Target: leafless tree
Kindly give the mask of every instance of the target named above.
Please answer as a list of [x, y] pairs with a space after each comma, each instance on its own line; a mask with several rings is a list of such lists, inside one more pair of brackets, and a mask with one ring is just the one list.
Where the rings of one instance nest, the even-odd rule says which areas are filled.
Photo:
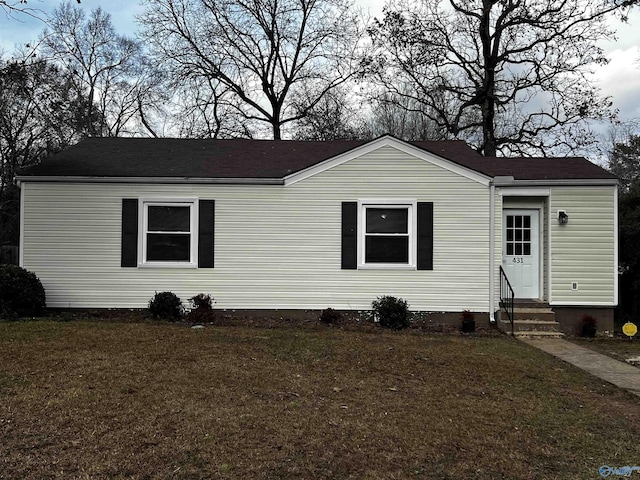
[[424, 113], [424, 105], [409, 96], [401, 96], [388, 92], [382, 92], [371, 99], [371, 110], [367, 122], [367, 129], [372, 137], [377, 137], [384, 134], [390, 134], [398, 138], [409, 141], [420, 140], [442, 140], [450, 138], [450, 134], [440, 127]]
[[86, 99], [79, 97], [72, 83], [70, 76], [49, 62], [29, 56], [25, 58], [0, 59], [0, 243], [6, 242], [17, 245], [19, 210], [19, 194], [15, 181], [15, 175], [18, 169], [37, 163], [49, 153], [56, 152], [78, 140], [82, 133], [78, 122], [79, 114], [85, 107]]
[[593, 66], [605, 64], [607, 60], [597, 41], [613, 38], [614, 32], [606, 21], [615, 14], [623, 15], [636, 0], [422, 0], [418, 3], [402, 0], [397, 0], [386, 7], [383, 19], [375, 22], [370, 31], [377, 52], [368, 59], [372, 77], [377, 79], [385, 93], [390, 93], [410, 103], [422, 105], [422, 112], [448, 135], [471, 141], [484, 155], [509, 154], [563, 154], [593, 144], [597, 140], [584, 120], [591, 119], [609, 119], [613, 114], [609, 98], [603, 98], [589, 76]]
[[144, 115], [144, 108], [150, 107], [156, 99], [161, 75], [144, 56], [139, 42], [116, 33], [112, 24], [110, 15], [99, 8], [95, 9], [87, 16], [81, 8], [65, 2], [55, 9], [48, 22], [50, 26], [43, 32], [41, 41], [43, 52], [67, 71], [71, 72], [77, 89], [85, 94], [88, 100], [84, 114], [87, 134], [93, 136], [118, 136], [126, 134], [140, 133], [140, 125], [151, 128]]
[[[307, 115], [327, 93], [350, 79], [356, 70], [355, 51], [359, 46], [361, 34], [360, 24], [349, 0], [146, 0], [146, 11], [140, 18], [150, 47], [158, 59], [179, 79], [197, 79], [202, 85], [211, 82], [220, 86], [214, 91], [224, 94], [225, 105], [236, 110], [248, 127], [255, 122], [268, 126], [274, 139], [281, 139], [284, 126]], [[306, 96], [306, 104], [294, 103], [293, 99], [300, 99], [302, 90]]]
[[[358, 98], [353, 95], [350, 89], [339, 87], [328, 93], [309, 111], [297, 121], [293, 122], [294, 138], [300, 140], [326, 141], [331, 140], [346, 140], [367, 139], [372, 137], [366, 126], [365, 116], [357, 104]], [[308, 97], [302, 96], [296, 103], [303, 110], [308, 103]]]
[[251, 123], [245, 120], [234, 101], [235, 97], [231, 95], [227, 86], [214, 79], [202, 78], [188, 78], [177, 81], [169, 82], [167, 88], [173, 92], [168, 108], [167, 118], [168, 122], [167, 128], [176, 136], [190, 138], [230, 138], [239, 137], [252, 138], [253, 130]]
[[621, 192], [628, 192], [633, 184], [638, 182], [640, 175], [640, 119], [633, 119], [628, 121], [618, 123], [612, 126], [609, 132], [609, 149], [606, 167], [619, 178], [619, 188]]
[[[0, 10], [4, 11], [8, 17], [12, 17], [16, 14], [20, 14], [25, 15], [41, 20], [43, 19], [43, 12], [39, 9], [28, 6], [28, 0], [0, 0]], [[81, 3], [81, 0], [76, 0], [78, 4]]]

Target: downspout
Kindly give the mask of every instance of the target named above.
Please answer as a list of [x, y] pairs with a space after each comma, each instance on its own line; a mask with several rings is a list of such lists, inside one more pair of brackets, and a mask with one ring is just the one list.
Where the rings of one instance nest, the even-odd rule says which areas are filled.
[[496, 323], [494, 308], [495, 302], [495, 282], [494, 278], [495, 262], [495, 188], [494, 181], [493, 179], [489, 182], [490, 188], [490, 196], [489, 229], [490, 227], [489, 236], [489, 313], [490, 323]]

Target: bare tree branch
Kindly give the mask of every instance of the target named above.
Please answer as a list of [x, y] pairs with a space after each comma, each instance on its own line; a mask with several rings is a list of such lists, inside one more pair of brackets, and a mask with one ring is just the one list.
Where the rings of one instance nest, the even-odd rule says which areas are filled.
[[[256, 121], [269, 125], [273, 138], [282, 138], [282, 127], [299, 119], [310, 111], [330, 91], [354, 76], [357, 71], [355, 50], [360, 46], [361, 32], [358, 20], [349, 0], [146, 0], [147, 9], [141, 18], [147, 40], [157, 58], [171, 69], [177, 79], [197, 79], [218, 83], [218, 94], [224, 89], [224, 95], [215, 94], [249, 122]], [[300, 103], [300, 98], [306, 98], [306, 105]]]
[[589, 78], [593, 66], [605, 64], [607, 60], [597, 42], [614, 36], [614, 31], [606, 21], [615, 15], [625, 18], [627, 10], [639, 0], [561, 0], [453, 0], [423, 1], [418, 4], [403, 0], [398, 0], [386, 8], [383, 19], [376, 21], [370, 32], [376, 51], [367, 61], [371, 76], [380, 86], [380, 97], [389, 93], [410, 99], [421, 104], [425, 115], [451, 135], [474, 143], [479, 151], [488, 156], [504, 153], [548, 155], [565, 153], [594, 144], [597, 140], [589, 130], [585, 120], [612, 119], [615, 114], [608, 99], [602, 97]]

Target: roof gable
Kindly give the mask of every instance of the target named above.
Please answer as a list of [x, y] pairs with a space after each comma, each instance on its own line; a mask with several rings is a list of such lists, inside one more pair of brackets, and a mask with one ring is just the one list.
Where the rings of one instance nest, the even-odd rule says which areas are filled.
[[429, 162], [459, 175], [487, 185], [491, 178], [465, 165], [469, 158], [482, 157], [470, 148], [466, 143], [459, 141], [448, 141], [418, 142], [408, 143], [391, 136], [386, 135], [331, 158], [290, 175], [285, 178], [285, 184], [292, 184], [345, 163], [349, 161], [384, 147], [392, 147], [416, 158]]

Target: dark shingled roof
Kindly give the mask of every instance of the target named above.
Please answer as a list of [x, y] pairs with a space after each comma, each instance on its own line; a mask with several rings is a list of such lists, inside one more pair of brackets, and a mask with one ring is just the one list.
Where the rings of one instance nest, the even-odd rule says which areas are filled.
[[[226, 179], [235, 178], [280, 179], [365, 144], [368, 141], [335, 141], [319, 142], [279, 140], [234, 140], [147, 138], [88, 138], [37, 165], [20, 172], [20, 177], [35, 176], [108, 177], [146, 177], [211, 178]], [[583, 158], [489, 158], [481, 156], [462, 141], [423, 141], [410, 143], [417, 147], [488, 176], [512, 176], [517, 180], [576, 179], [614, 179], [614, 176]]]

